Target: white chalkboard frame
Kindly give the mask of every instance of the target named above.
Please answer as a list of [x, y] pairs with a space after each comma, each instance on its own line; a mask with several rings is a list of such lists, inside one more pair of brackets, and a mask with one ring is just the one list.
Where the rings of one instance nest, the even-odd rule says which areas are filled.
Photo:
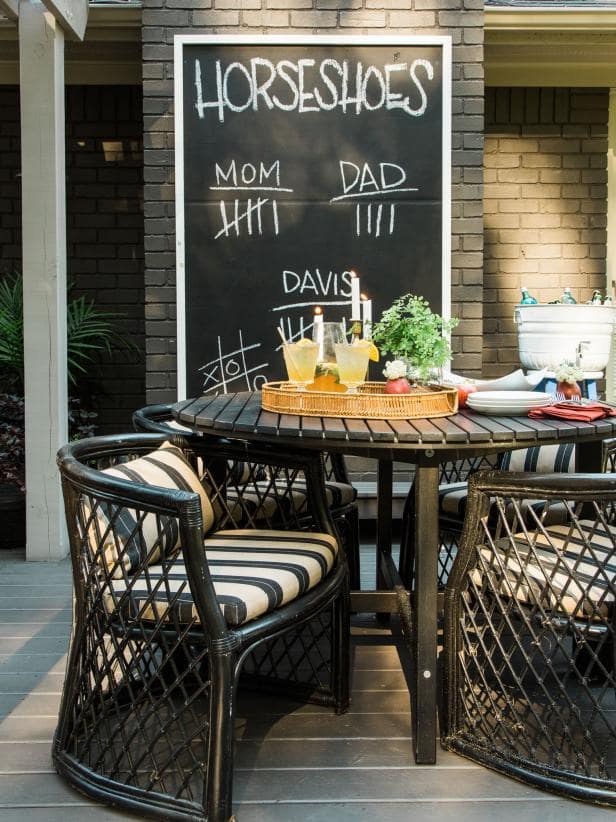
[[220, 35], [183, 34], [174, 36], [175, 204], [176, 212], [175, 225], [176, 229], [177, 393], [178, 400], [185, 399], [187, 382], [185, 249], [184, 194], [184, 138], [183, 105], [179, 103], [184, 99], [183, 66], [183, 50], [185, 45], [312, 45], [365, 45], [440, 46], [443, 52], [442, 73], [442, 256], [441, 264], [442, 284], [442, 316], [448, 320], [451, 315], [451, 110], [452, 88], [452, 38], [446, 35], [421, 36], [409, 35], [391, 35], [387, 36], [371, 35], [358, 36], [336, 35]]

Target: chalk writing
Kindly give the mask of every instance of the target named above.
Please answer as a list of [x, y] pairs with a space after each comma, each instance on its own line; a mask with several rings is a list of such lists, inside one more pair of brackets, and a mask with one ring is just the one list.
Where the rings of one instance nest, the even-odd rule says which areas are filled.
[[[255, 234], [264, 235], [264, 222], [270, 217], [274, 235], [279, 234], [278, 203], [276, 199], [264, 198], [258, 196], [254, 202], [251, 197], [244, 201], [236, 198], [232, 203], [221, 199], [219, 204], [222, 228], [215, 234], [215, 239], [222, 237], [229, 237], [233, 231], [236, 237], [240, 236], [242, 224], [249, 236]], [[252, 191], [259, 192], [293, 192], [292, 188], [285, 188], [280, 185], [280, 161], [275, 161], [268, 167], [261, 161], [258, 166], [252, 163], [238, 164], [234, 158], [224, 167], [216, 161], [215, 166], [215, 175], [216, 185], [211, 185], [209, 190], [236, 192]]]
[[[341, 160], [339, 164], [343, 193], [331, 198], [331, 203], [362, 198], [376, 199], [403, 192], [417, 192], [418, 188], [403, 185], [408, 178], [402, 166], [388, 162], [379, 162], [377, 171], [367, 162], [360, 166], [353, 162]], [[393, 235], [395, 227], [396, 204], [370, 203], [363, 205], [358, 201], [355, 210], [355, 234], [360, 237], [364, 233], [378, 238], [383, 234]]]
[[[249, 345], [244, 344], [242, 331], [238, 330], [239, 347], [229, 352], [223, 352], [221, 336], [217, 337], [218, 356], [197, 369], [202, 375], [202, 393], [209, 393], [219, 391], [239, 390], [240, 387], [249, 390], [258, 390], [267, 379], [265, 375], [259, 372], [268, 367], [269, 362], [263, 362], [253, 366], [248, 364], [248, 354], [257, 352], [262, 343], [256, 343]], [[237, 386], [238, 380], [242, 385]]]
[[194, 61], [195, 107], [200, 119], [205, 118], [208, 108], [217, 112], [219, 122], [224, 123], [226, 112], [241, 113], [247, 110], [255, 111], [277, 109], [285, 112], [314, 113], [338, 109], [356, 115], [381, 109], [402, 111], [409, 116], [421, 117], [428, 107], [428, 96], [423, 84], [434, 79], [434, 67], [428, 59], [415, 59], [410, 63], [398, 62], [380, 67], [347, 60], [302, 58], [295, 61], [284, 59], [276, 62], [260, 57], [254, 57], [245, 62], [216, 59], [214, 71], [209, 74], [203, 69], [198, 58]]
[[[299, 272], [287, 269], [283, 270], [282, 275], [283, 290], [285, 294], [295, 293], [304, 294], [313, 294], [317, 297], [333, 295], [340, 295], [351, 298], [351, 270], [345, 271], [340, 273], [330, 270], [326, 273], [317, 267], [313, 270], [306, 270]], [[313, 297], [312, 303], [316, 302]]]
[[[355, 219], [356, 227], [356, 235], [361, 236], [362, 232], [375, 237], [380, 237], [382, 231], [390, 235], [394, 233], [395, 223], [395, 211], [396, 207], [393, 203], [385, 206], [381, 203], [376, 206], [373, 213], [373, 204], [371, 203], [364, 207], [360, 204], [356, 204], [356, 215]], [[386, 213], [385, 219], [383, 219], [384, 209]]]
[[[274, 234], [278, 235], [279, 227], [277, 201], [259, 197], [253, 202], [252, 198], [248, 198], [245, 207], [241, 201], [236, 198], [232, 204], [220, 200], [220, 208], [222, 227], [215, 235], [215, 240], [222, 236], [229, 237], [233, 229], [236, 237], [240, 236], [242, 223], [245, 225], [246, 232], [250, 237], [255, 232], [259, 235], [263, 235], [264, 216], [271, 216]], [[227, 210], [228, 205], [231, 215]], [[264, 206], [268, 206], [267, 211]]]
[[[252, 163], [243, 163], [239, 167], [235, 160], [231, 160], [226, 170], [217, 162], [215, 166], [216, 185], [209, 188], [213, 190], [255, 190], [282, 191], [293, 192], [291, 188], [282, 188], [280, 184], [280, 161], [276, 161], [268, 168], [261, 161], [258, 166]], [[273, 175], [274, 179], [270, 179]]]

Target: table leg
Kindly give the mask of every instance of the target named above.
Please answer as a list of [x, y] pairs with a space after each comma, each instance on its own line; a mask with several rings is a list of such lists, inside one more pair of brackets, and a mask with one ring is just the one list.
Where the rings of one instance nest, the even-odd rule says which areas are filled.
[[415, 759], [418, 764], [435, 764], [436, 758], [437, 632], [437, 562], [439, 546], [438, 513], [438, 497], [439, 463], [420, 460], [416, 466], [415, 483], [415, 534], [416, 568], [413, 615], [414, 657], [413, 684], [413, 735], [415, 746]]
[[378, 591], [390, 587], [383, 571], [383, 557], [391, 555], [392, 547], [392, 502], [393, 480], [393, 463], [389, 460], [379, 460], [377, 467], [377, 522], [376, 545], [377, 560], [376, 565], [376, 586]]
[[[600, 473], [602, 469], [603, 455], [603, 443], [600, 441], [582, 442], [576, 443], [575, 462], [575, 471], [578, 473]], [[595, 513], [592, 503], [584, 503], [579, 514], [583, 517], [594, 519]]]
[[575, 464], [575, 469], [577, 473], [600, 473], [602, 469], [603, 449], [603, 444], [601, 440], [586, 442], [581, 441], [576, 443]]

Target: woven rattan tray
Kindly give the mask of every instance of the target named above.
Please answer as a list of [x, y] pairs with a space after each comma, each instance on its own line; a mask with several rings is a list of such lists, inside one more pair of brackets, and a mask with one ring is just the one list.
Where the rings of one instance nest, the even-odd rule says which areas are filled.
[[458, 394], [456, 388], [438, 386], [432, 387], [418, 387], [409, 394], [384, 394], [385, 382], [366, 382], [359, 386], [357, 392], [349, 393], [298, 390], [297, 386], [288, 382], [273, 382], [262, 385], [262, 407], [266, 410], [287, 414], [294, 414], [308, 416], [372, 419], [399, 419], [445, 417], [456, 413], [458, 405]]

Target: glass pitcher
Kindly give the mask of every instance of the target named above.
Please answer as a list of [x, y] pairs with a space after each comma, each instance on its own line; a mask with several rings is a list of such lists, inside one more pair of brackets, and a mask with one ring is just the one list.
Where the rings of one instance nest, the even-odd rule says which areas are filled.
[[324, 322], [313, 325], [312, 334], [313, 340], [319, 343], [319, 353], [315, 378], [313, 383], [309, 386], [312, 390], [331, 391], [341, 391], [345, 390], [340, 384], [336, 359], [335, 346], [346, 341], [342, 322]]

